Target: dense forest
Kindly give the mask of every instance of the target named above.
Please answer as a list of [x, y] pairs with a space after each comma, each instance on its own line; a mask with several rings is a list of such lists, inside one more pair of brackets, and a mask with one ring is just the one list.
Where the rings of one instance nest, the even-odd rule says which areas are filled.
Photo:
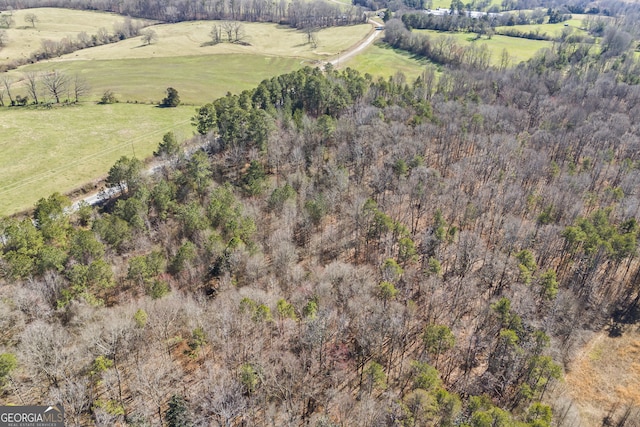
[[[4, 218], [0, 223], [0, 382], [4, 403], [63, 402], [68, 425], [381, 426], [582, 426], [569, 397], [557, 395], [557, 385], [579, 349], [584, 331], [606, 330], [620, 336], [640, 319], [640, 265], [637, 258], [640, 168], [638, 63], [624, 50], [569, 56], [569, 45], [560, 44], [515, 69], [470, 66], [430, 67], [414, 82], [399, 74], [384, 80], [350, 70], [304, 69], [264, 81], [254, 89], [215, 100], [194, 111], [194, 140], [181, 142], [168, 132], [155, 153], [164, 162], [160, 172], [149, 175], [140, 159], [123, 157], [110, 169], [107, 184], [120, 188], [120, 195], [95, 208], [84, 204], [72, 209], [69, 199], [57, 193], [39, 201], [28, 218]], [[638, 409], [624, 404], [611, 413], [606, 425], [638, 426]]]

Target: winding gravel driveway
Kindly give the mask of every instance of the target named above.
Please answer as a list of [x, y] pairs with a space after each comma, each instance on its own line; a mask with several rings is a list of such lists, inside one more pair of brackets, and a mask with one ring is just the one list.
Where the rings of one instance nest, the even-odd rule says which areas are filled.
[[343, 63], [350, 59], [354, 56], [358, 54], [363, 50], [374, 42], [376, 38], [383, 33], [383, 30], [376, 29], [382, 25], [372, 20], [367, 21], [372, 24], [373, 28], [371, 32], [367, 37], [367, 38], [359, 42], [344, 53], [336, 58], [328, 62], [335, 67], [338, 67], [341, 62]]

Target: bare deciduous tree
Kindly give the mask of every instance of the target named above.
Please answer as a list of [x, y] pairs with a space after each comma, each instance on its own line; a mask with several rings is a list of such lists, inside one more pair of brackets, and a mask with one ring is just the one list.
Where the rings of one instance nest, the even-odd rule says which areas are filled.
[[233, 24], [234, 43], [242, 42], [245, 36], [244, 25], [238, 21], [234, 21]]
[[222, 28], [219, 26], [214, 24], [210, 33], [210, 35], [212, 39], [212, 43], [215, 44], [222, 42]]
[[34, 29], [36, 23], [39, 22], [39, 19], [35, 13], [27, 13], [24, 18], [25, 22], [29, 23]]
[[80, 98], [88, 93], [90, 89], [90, 87], [86, 79], [77, 74], [75, 74], [73, 81], [73, 92], [74, 98], [76, 103], [79, 102]]
[[4, 88], [12, 106], [14, 103], [14, 99], [12, 96], [10, 89], [12, 84], [14, 83], [12, 79], [11, 79], [6, 75], [4, 75], [0, 77], [0, 82]]
[[68, 379], [63, 382], [59, 388], [53, 388], [51, 395], [52, 401], [61, 402], [65, 409], [65, 416], [70, 425], [78, 427], [83, 425], [82, 415], [90, 408], [92, 402], [92, 398], [89, 385], [89, 381], [86, 377], [72, 380]]
[[164, 425], [163, 418], [162, 408], [168, 399], [171, 392], [170, 384], [174, 383], [181, 375], [181, 370], [179, 365], [174, 364], [171, 360], [161, 359], [156, 359], [154, 363], [150, 363], [146, 360], [140, 360], [135, 368], [135, 381], [132, 388], [145, 404], [146, 409], [150, 418], [154, 415], [151, 411], [153, 407], [158, 417], [158, 425]]
[[307, 37], [307, 43], [311, 44], [314, 49], [317, 48], [318, 44], [318, 28], [313, 26], [308, 26], [304, 28], [304, 32]]
[[222, 30], [226, 33], [227, 37], [227, 40], [230, 41], [232, 40], [233, 29], [233, 25], [232, 21], [224, 21], [221, 25]]
[[153, 29], [147, 29], [142, 32], [142, 41], [147, 45], [149, 45], [158, 40], [158, 37], [156, 33]]
[[[20, 349], [21, 359], [29, 369], [30, 372], [40, 375], [46, 379], [50, 386], [57, 386], [65, 377], [69, 376], [73, 364], [71, 355], [68, 346], [70, 343], [70, 338], [67, 332], [61, 328], [39, 320], [30, 324], [23, 333], [20, 345]], [[44, 383], [42, 387], [47, 387]]]
[[0, 15], [0, 27], [5, 28], [10, 28], [12, 24], [13, 26], [14, 21], [12, 17], [12, 15], [8, 14], [4, 15]]
[[224, 21], [221, 25], [221, 29], [227, 36], [228, 42], [236, 43], [240, 42], [244, 39], [245, 35], [244, 26], [241, 22], [235, 21]]
[[55, 98], [55, 103], [60, 103], [60, 98], [67, 88], [69, 81], [68, 76], [59, 71], [55, 70], [48, 73], [44, 74], [42, 81], [46, 89], [51, 96]]
[[40, 76], [38, 72], [30, 71], [32, 72], [26, 72], [24, 75], [26, 83], [27, 90], [30, 96], [34, 99], [34, 103], [38, 105], [38, 85]]

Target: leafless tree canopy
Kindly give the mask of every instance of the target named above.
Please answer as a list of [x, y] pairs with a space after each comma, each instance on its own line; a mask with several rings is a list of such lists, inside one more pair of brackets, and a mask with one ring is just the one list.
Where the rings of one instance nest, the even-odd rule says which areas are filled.
[[40, 21], [37, 15], [33, 13], [27, 13], [24, 18], [25, 22], [29, 23], [31, 26], [35, 28], [35, 24]]
[[147, 29], [142, 32], [142, 40], [144, 44], [149, 45], [158, 40], [158, 37], [156, 32], [152, 29]]
[[69, 85], [70, 81], [69, 77], [64, 73], [57, 70], [54, 70], [49, 72], [45, 72], [42, 76], [42, 83], [48, 95], [50, 95], [55, 101], [55, 103], [60, 103], [61, 98], [64, 96], [67, 89]]

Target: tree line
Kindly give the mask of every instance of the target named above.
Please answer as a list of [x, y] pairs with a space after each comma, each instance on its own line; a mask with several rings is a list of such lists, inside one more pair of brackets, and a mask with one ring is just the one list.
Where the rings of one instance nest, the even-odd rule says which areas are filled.
[[[82, 77], [76, 74], [72, 76], [66, 73], [56, 70], [41, 72], [25, 72], [20, 80], [16, 80], [6, 75], [0, 76], [0, 106], [24, 106], [30, 103], [37, 104], [54, 102], [57, 104], [61, 102], [79, 102], [82, 97], [88, 94], [90, 87], [87, 81]], [[26, 95], [14, 95], [11, 88], [20, 85], [26, 88]]]
[[467, 67], [479, 69], [487, 69], [490, 65], [491, 53], [486, 45], [478, 46], [474, 44], [463, 46], [452, 36], [438, 36], [433, 38], [426, 34], [421, 34], [410, 31], [401, 20], [394, 18], [386, 23], [384, 36], [383, 40], [391, 46], [426, 58], [436, 63], [456, 67]]
[[239, 1], [207, 0], [196, 2], [186, 0], [174, 1], [124, 1], [120, 2], [76, 0], [71, 2], [51, 0], [44, 2], [40, 1], [4, 0], [5, 7], [24, 8], [49, 6], [87, 10], [101, 10], [133, 17], [172, 22], [199, 20], [222, 20], [260, 22], [272, 22], [286, 24], [296, 28], [301, 28], [306, 26], [323, 27], [341, 25], [349, 25], [365, 22], [363, 9], [355, 6], [347, 8], [320, 0], [287, 2], [283, 0], [278, 2], [271, 2], [264, 0], [243, 0]]

